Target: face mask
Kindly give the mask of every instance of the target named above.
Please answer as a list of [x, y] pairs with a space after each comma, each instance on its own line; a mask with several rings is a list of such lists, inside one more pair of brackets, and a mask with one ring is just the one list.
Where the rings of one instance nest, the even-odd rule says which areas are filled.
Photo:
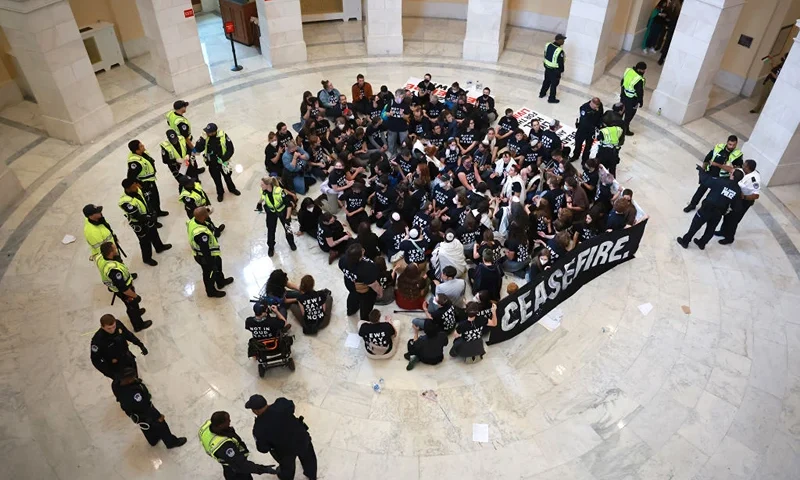
[[274, 146], [272, 147], [277, 146], [278, 143], [276, 139], [275, 141], [270, 142], [270, 145]]
[[314, 211], [314, 207], [313, 205], [309, 207], [307, 207], [307, 211], [309, 212], [313, 212]]
[[455, 151], [457, 148], [457, 146], [455, 145], [451, 145], [450, 148], [450, 150]]
[[539, 257], [539, 259], [540, 263], [544, 265], [545, 264], [548, 262], [548, 258], [546, 257]]
[[344, 129], [345, 125], [346, 124], [337, 124], [337, 127], [340, 129]]
[[458, 205], [458, 203], [457, 198], [453, 198], [452, 202], [454, 205]]

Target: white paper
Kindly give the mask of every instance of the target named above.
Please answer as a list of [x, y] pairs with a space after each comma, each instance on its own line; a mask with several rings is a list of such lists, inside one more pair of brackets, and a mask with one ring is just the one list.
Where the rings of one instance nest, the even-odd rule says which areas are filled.
[[646, 316], [653, 310], [653, 305], [650, 303], [644, 303], [646, 304], [639, 305], [638, 308], [643, 315]]
[[363, 343], [361, 337], [357, 334], [353, 333], [349, 333], [345, 341], [345, 347], [350, 348], [356, 349], [361, 347]]
[[537, 323], [541, 325], [547, 329], [552, 332], [553, 331], [560, 326], [561, 318], [553, 318], [548, 314], [541, 318]]
[[72, 243], [76, 241], [76, 237], [73, 236], [69, 234], [66, 234], [63, 238], [61, 243], [66, 245]]
[[188, 166], [186, 162], [182, 162], [180, 167], [179, 170], [179, 174], [181, 175], [185, 175], [188, 170]]
[[489, 440], [489, 429], [488, 424], [473, 424], [473, 436], [472, 438], [474, 442], [478, 442], [487, 443]]

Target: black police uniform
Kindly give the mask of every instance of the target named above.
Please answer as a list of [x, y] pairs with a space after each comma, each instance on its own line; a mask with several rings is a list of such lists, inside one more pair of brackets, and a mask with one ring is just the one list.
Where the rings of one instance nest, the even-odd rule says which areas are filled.
[[131, 367], [138, 371], [135, 358], [128, 346], [129, 342], [139, 347], [144, 353], [148, 351], [142, 342], [131, 332], [127, 329], [123, 323], [117, 320], [114, 332], [109, 334], [101, 327], [93, 336], [91, 342], [91, 361], [95, 368], [108, 378], [114, 379], [127, 367]]
[[576, 122], [575, 148], [571, 158], [574, 162], [581, 155], [582, 165], [589, 159], [595, 131], [600, 128], [604, 111], [602, 105], [595, 111], [591, 106], [591, 102], [587, 102], [580, 107], [580, 115]]
[[[178, 139], [177, 134], [171, 130], [167, 132], [167, 138], [170, 143], [175, 149], [179, 156], [177, 159], [173, 159], [168, 151], [162, 145], [161, 152], [162, 162], [166, 165], [175, 179], [179, 181], [180, 169], [183, 163], [182, 159], [192, 153], [188, 146], [184, 147]], [[200, 172], [194, 159], [190, 157], [189, 165], [184, 175], [194, 178], [197, 178]], [[186, 125], [182, 123], [179, 127]]]
[[265, 220], [267, 231], [267, 244], [270, 249], [273, 249], [275, 245], [275, 235], [279, 221], [285, 232], [287, 242], [292, 250], [296, 249], [293, 232], [291, 226], [291, 217], [287, 216], [290, 207], [294, 206], [293, 200], [282, 189], [279, 198], [275, 195], [276, 191], [274, 187], [270, 193], [262, 189], [261, 194], [262, 199], [266, 196], [270, 196], [270, 201], [273, 206], [280, 204], [284, 208], [279, 212], [272, 211], [269, 205], [265, 202], [259, 210], [263, 208], [265, 215]]
[[[544, 80], [539, 95], [540, 99], [546, 96], [549, 88], [549, 94], [548, 101], [552, 102], [556, 100], [556, 91], [557, 87], [560, 82], [561, 76], [564, 71], [564, 61], [565, 55], [562, 46], [562, 50], [559, 54], [556, 60], [559, 68], [554, 68], [544, 67]], [[551, 59], [555, 49], [560, 47], [551, 42], [546, 46], [545, 51], [544, 58]]]
[[139, 198], [144, 204], [146, 208], [146, 213], [142, 214], [135, 205], [129, 202], [124, 202], [120, 205], [126, 213], [128, 217], [132, 217], [133, 222], [129, 221], [130, 225], [137, 237], [140, 247], [143, 261], [147, 263], [152, 260], [152, 251], [154, 248], [157, 254], [169, 248], [162, 242], [157, 229], [157, 219], [158, 211], [153, 209], [141, 194], [137, 193], [128, 193], [129, 196]]
[[256, 418], [253, 429], [253, 433], [258, 451], [262, 453], [270, 453], [279, 464], [277, 477], [281, 480], [290, 480], [295, 478], [296, 459], [299, 458], [305, 476], [310, 479], [316, 479], [317, 471], [317, 459], [307, 425], [303, 422], [303, 417], [295, 417], [295, 407], [293, 402], [280, 396], [260, 415]]
[[623, 119], [623, 125], [622, 125], [626, 135], [631, 135], [630, 124], [637, 111], [638, 108], [643, 106], [644, 90], [644, 81], [640, 81], [633, 87], [636, 93], [636, 97], [631, 98], [625, 95], [623, 86], [624, 78], [620, 83], [621, 87], [620, 96], [620, 100], [623, 104], [625, 108]]
[[[118, 291], [113, 294], [125, 304], [127, 314], [135, 330], [138, 331], [145, 327], [144, 322], [141, 315], [141, 311], [139, 306], [141, 302], [141, 297], [137, 295], [136, 299], [132, 299], [123, 293], [129, 289], [136, 291], [133, 283], [126, 285], [123, 274], [120, 270], [112, 268], [108, 273], [108, 277]], [[122, 263], [122, 259], [116, 256], [115, 261]], [[118, 325], [123, 325], [118, 321]]]
[[[706, 172], [712, 176], [719, 176], [721, 170], [720, 165], [727, 165], [729, 156], [732, 152], [728, 150], [726, 145], [715, 157], [714, 149], [712, 149], [708, 152], [703, 161], [703, 164], [708, 166]], [[695, 193], [686, 208], [687, 212], [695, 208], [703, 198], [708, 189], [700, 180], [699, 184]]]
[[254, 463], [247, 458], [249, 450], [244, 442], [231, 426], [227, 431], [224, 432], [224, 436], [234, 438], [238, 441], [239, 447], [232, 441], [226, 441], [217, 450], [214, 455], [223, 466], [223, 475], [225, 480], [253, 480], [253, 474], [275, 474], [275, 468]]
[[[194, 240], [200, 249], [200, 254], [194, 257], [196, 262], [201, 266], [204, 285], [207, 295], [212, 296], [221, 288], [233, 282], [233, 278], [227, 279], [222, 270], [222, 263], [221, 256], [213, 256], [210, 249], [208, 236], [202, 232], [194, 236]], [[214, 226], [206, 224], [211, 230]]]
[[345, 285], [349, 293], [347, 299], [347, 316], [353, 315], [357, 312], [360, 312], [360, 320], [367, 320], [369, 313], [373, 310], [377, 296], [377, 294], [373, 289], [368, 287], [365, 293], [358, 292], [356, 288], [356, 283], [368, 285], [372, 284], [379, 278], [380, 274], [378, 267], [369, 259], [363, 258], [356, 263], [351, 265], [346, 256], [340, 259], [338, 265], [344, 276]]
[[705, 172], [700, 172], [701, 184], [710, 190], [702, 205], [693, 218], [688, 232], [682, 237], [678, 237], [679, 243], [686, 248], [689, 242], [704, 224], [706, 228], [703, 235], [696, 243], [700, 248], [704, 247], [713, 236], [716, 228], [731, 203], [737, 198], [741, 196], [741, 189], [735, 180], [722, 177], [716, 177]]
[[[160, 197], [156, 181], [140, 181], [141, 189], [149, 211], [155, 212], [156, 216], [162, 212], [161, 208]], [[129, 162], [127, 173], [127, 177], [133, 180], [137, 180], [141, 172], [142, 168], [141, 164], [137, 162]], [[143, 152], [140, 156], [143, 160], [147, 161], [151, 164], [154, 175], [156, 172], [156, 162], [147, 152]]]
[[150, 394], [144, 383], [139, 378], [126, 385], [122, 385], [122, 379], [118, 378], [112, 382], [112, 391], [122, 410], [139, 426], [150, 445], [154, 446], [162, 440], [167, 448], [172, 448], [181, 444], [179, 439], [170, 430], [169, 426], [159, 410], [152, 403]]
[[[209, 136], [207, 140], [203, 137], [199, 139], [195, 145], [195, 151], [200, 152], [205, 150], [207, 155], [206, 162], [208, 166], [210, 174], [215, 184], [218, 200], [221, 201], [224, 193], [223, 184], [223, 178], [229, 192], [238, 195], [239, 193], [231, 177], [231, 173], [227, 173], [223, 172], [222, 163], [229, 161], [234, 152], [234, 146], [229, 135], [226, 132], [226, 151], [224, 156], [222, 152], [219, 135]], [[206, 142], [208, 145], [206, 149]]]

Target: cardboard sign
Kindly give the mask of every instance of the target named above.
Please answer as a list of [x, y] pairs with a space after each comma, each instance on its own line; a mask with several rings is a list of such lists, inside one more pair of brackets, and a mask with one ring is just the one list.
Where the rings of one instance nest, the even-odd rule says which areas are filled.
[[225, 22], [224, 25], [224, 32], [228, 34], [233, 33], [234, 33], [234, 23], [232, 22]]
[[[517, 120], [521, 129], [529, 136], [531, 125], [532, 120], [539, 120], [542, 130], [547, 130], [555, 120], [532, 110], [526, 107], [522, 107], [513, 114]], [[574, 149], [575, 142], [576, 128], [561, 122], [559, 129], [555, 132], [561, 140], [563, 145]]]
[[185, 18], [189, 18], [194, 16], [194, 10], [192, 9], [187, 9], [183, 11]]
[[[468, 103], [475, 105], [478, 97], [482, 95], [482, 90], [478, 90], [476, 85], [474, 84], [467, 88], [461, 87], [466, 93]], [[418, 84], [422, 82], [423, 78], [409, 77], [409, 78], [403, 88], [412, 92], [417, 96], [419, 91]], [[448, 84], [443, 84], [432, 82], [434, 89], [431, 95], [435, 95], [441, 99], [445, 97], [447, 91], [450, 87], [452, 83]]]

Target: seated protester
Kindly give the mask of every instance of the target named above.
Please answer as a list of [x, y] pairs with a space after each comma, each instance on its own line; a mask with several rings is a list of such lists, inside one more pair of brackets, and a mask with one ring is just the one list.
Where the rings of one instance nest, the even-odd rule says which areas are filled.
[[499, 150], [498, 143], [498, 139], [495, 128], [488, 128], [486, 134], [481, 143], [486, 149], [490, 155], [490, 163], [493, 163], [496, 159]]
[[465, 222], [467, 214], [470, 212], [469, 208], [469, 201], [467, 197], [464, 193], [458, 193], [453, 200], [452, 204], [445, 214], [441, 217], [449, 228], [456, 228]]
[[309, 139], [311, 135], [316, 135], [316, 119], [309, 119], [304, 125], [298, 134], [295, 140], [298, 146], [300, 146], [308, 152], [310, 149], [310, 143]]
[[245, 329], [251, 332], [252, 336], [248, 344], [248, 357], [254, 357], [261, 346], [260, 341], [273, 338], [278, 338], [282, 331], [288, 330], [292, 325], [287, 324], [285, 316], [281, 313], [276, 305], [268, 305], [260, 301], [254, 304], [253, 309], [255, 316], [247, 318], [245, 322]]
[[527, 281], [529, 282], [538, 275], [550, 269], [552, 263], [550, 251], [548, 248], [541, 248], [535, 256], [530, 265], [530, 269], [528, 270]]
[[323, 214], [321, 208], [309, 197], [305, 197], [301, 203], [300, 209], [298, 210], [297, 215], [299, 225], [299, 229], [296, 233], [296, 235], [302, 235], [306, 233], [310, 235], [316, 235], [320, 217]]
[[601, 233], [603, 230], [599, 222], [594, 219], [589, 212], [585, 216], [584, 221], [575, 225], [575, 233], [573, 237], [573, 244], [590, 240]]
[[565, 181], [565, 187], [567, 198], [567, 202], [566, 207], [575, 214], [581, 214], [587, 212], [589, 208], [589, 202], [585, 190], [579, 186], [579, 184], [575, 177], [568, 177]]
[[395, 208], [395, 193], [389, 189], [389, 180], [388, 175], [382, 175], [378, 180], [374, 182], [374, 192], [368, 197], [368, 202], [371, 206], [372, 210], [369, 219], [371, 223], [376, 223], [379, 228], [384, 228]]
[[355, 130], [354, 135], [348, 139], [347, 150], [354, 163], [361, 167], [365, 167], [369, 165], [369, 158], [375, 149], [370, 149], [366, 135], [366, 130], [362, 127], [357, 127]]
[[464, 247], [464, 253], [467, 258], [472, 259], [475, 244], [482, 238], [483, 233], [483, 229], [475, 216], [470, 211], [467, 215], [464, 223], [457, 228], [456, 235]]
[[462, 156], [469, 155], [471, 156], [477, 147], [479, 140], [479, 133], [476, 129], [475, 119], [465, 119], [461, 126], [459, 135], [455, 138], [459, 149], [459, 151]]
[[426, 105], [430, 102], [431, 93], [436, 89], [435, 84], [431, 80], [431, 75], [428, 73], [426, 73], [422, 81], [417, 84], [418, 90], [416, 99], [418, 104], [422, 105]]
[[505, 242], [506, 254], [501, 266], [504, 272], [510, 273], [520, 278], [524, 278], [527, 272], [530, 260], [528, 239], [520, 225], [516, 221], [512, 221], [509, 226], [508, 233], [508, 237]]
[[400, 150], [397, 156], [393, 160], [400, 169], [403, 175], [408, 178], [415, 170], [419, 161], [413, 157], [410, 150], [405, 148]]
[[428, 203], [429, 196], [428, 185], [430, 185], [430, 180], [426, 163], [418, 165], [418, 171], [422, 168], [424, 172], [423, 176], [417, 176], [410, 184], [410, 211], [407, 216], [413, 221], [413, 219], [418, 212], [424, 208], [426, 203]]
[[338, 105], [340, 98], [340, 92], [333, 86], [332, 82], [323, 79], [321, 82], [323, 88], [318, 92], [317, 97], [320, 102], [320, 106], [325, 109], [327, 115], [332, 117], [341, 116], [341, 111]]
[[431, 95], [430, 100], [425, 107], [425, 115], [431, 122], [436, 123], [446, 107], [439, 99], [436, 95]]
[[388, 147], [386, 136], [386, 130], [383, 124], [383, 119], [379, 116], [372, 118], [369, 125], [366, 129], [365, 133], [369, 149], [376, 150], [383, 152], [387, 151]]
[[355, 182], [349, 190], [339, 197], [340, 206], [345, 209], [346, 218], [351, 230], [356, 231], [361, 223], [369, 221], [369, 217], [366, 212], [367, 200], [368, 196], [364, 184], [360, 182]]
[[467, 98], [465, 94], [459, 96], [457, 105], [453, 112], [454, 116], [459, 127], [463, 127], [469, 120], [475, 118], [475, 107], [467, 102]]
[[291, 305], [291, 311], [301, 324], [303, 329], [303, 334], [314, 334], [328, 325], [331, 317], [333, 299], [330, 290], [324, 289], [318, 291], [314, 289], [315, 285], [314, 278], [308, 274], [302, 277], [299, 287], [300, 294], [297, 298], [297, 303]]
[[517, 165], [511, 165], [508, 169], [505, 176], [500, 193], [500, 203], [506, 205], [509, 203], [512, 197], [521, 197], [525, 187], [524, 181], [518, 170]]
[[374, 308], [369, 314], [368, 321], [359, 321], [358, 326], [358, 334], [364, 341], [367, 357], [374, 359], [388, 359], [394, 356], [396, 351], [397, 331], [387, 315], [382, 321], [380, 311]]
[[443, 349], [448, 345], [449, 341], [447, 334], [436, 327], [433, 323], [429, 321], [422, 327], [425, 333], [422, 337], [419, 334], [420, 327], [414, 324], [414, 338], [409, 340], [407, 346], [408, 351], [404, 354], [404, 358], [409, 361], [405, 370], [412, 370], [418, 362], [433, 365], [441, 363], [444, 358]]
[[345, 231], [343, 226], [333, 215], [328, 212], [323, 212], [320, 218], [317, 231], [317, 240], [320, 247], [323, 251], [329, 253], [329, 264], [332, 264], [334, 260], [344, 253], [347, 248], [351, 236]]
[[458, 98], [462, 95], [466, 95], [466, 92], [462, 89], [460, 87], [458, 82], [453, 82], [450, 88], [445, 93], [444, 101], [446, 108], [450, 110], [454, 110], [458, 102]]
[[391, 222], [380, 237], [381, 243], [381, 251], [391, 260], [397, 261], [396, 256], [400, 250], [400, 243], [405, 239], [408, 232], [408, 227], [405, 221], [403, 221], [399, 213], [394, 212], [391, 217]]
[[345, 162], [341, 160], [335, 161], [326, 181], [320, 187], [321, 192], [329, 195], [333, 194], [340, 196], [355, 183], [351, 180], [348, 180], [345, 168]]
[[347, 96], [342, 93], [339, 97], [339, 101], [337, 107], [341, 114], [351, 126], [356, 126], [354, 125], [355, 117], [355, 109], [353, 106], [353, 104], [347, 101]]
[[493, 262], [496, 262], [500, 260], [502, 256], [502, 243], [495, 239], [493, 230], [488, 229], [483, 232], [481, 241], [473, 246], [472, 258], [476, 263], [481, 261], [484, 257], [484, 253], [488, 251], [491, 252]]
[[379, 271], [378, 282], [383, 289], [383, 294], [376, 299], [376, 305], [389, 305], [395, 301], [394, 291], [396, 279], [396, 272], [393, 270], [389, 270], [384, 256], [380, 255], [374, 259], [375, 266], [377, 266]]
[[444, 235], [442, 231], [442, 221], [438, 218], [432, 218], [429, 227], [423, 231], [423, 237], [427, 243], [427, 249], [429, 252], [433, 252], [440, 242], [441, 243], [444, 239]]
[[487, 165], [480, 171], [482, 180], [486, 183], [490, 191], [494, 194], [498, 194], [501, 190], [504, 179], [508, 168], [516, 163], [513, 159], [510, 151], [505, 150], [494, 164]]
[[434, 186], [432, 190], [432, 197], [434, 213], [434, 216], [439, 217], [449, 209], [455, 196], [455, 192], [452, 188], [452, 180], [449, 174], [441, 174], [438, 179], [438, 185]]
[[542, 145], [544, 159], [550, 159], [550, 153], [557, 150], [561, 150], [562, 146], [562, 141], [555, 132], [561, 128], [561, 126], [558, 120], [554, 120], [550, 125], [549, 129], [543, 130], [539, 139]]
[[511, 153], [512, 158], [514, 158], [517, 163], [521, 161], [524, 153], [523, 150], [529, 142], [526, 138], [524, 131], [522, 129], [518, 129], [514, 132], [514, 136], [510, 138], [506, 146], [507, 150]]
[[491, 319], [491, 313], [494, 302], [491, 297], [490, 291], [485, 290], [481, 290], [473, 297], [473, 301], [477, 303], [479, 308], [477, 315], [478, 317], [482, 317], [487, 319]]
[[460, 278], [456, 278], [458, 273], [454, 266], [448, 265], [441, 270], [441, 281], [435, 278], [432, 280], [435, 285], [433, 296], [428, 299], [427, 304], [428, 311], [432, 313], [443, 304], [434, 301], [434, 296], [443, 295], [457, 308], [463, 308], [464, 304], [464, 296], [466, 288], [466, 282]]
[[437, 329], [448, 334], [455, 330], [459, 315], [456, 308], [447, 296], [443, 294], [431, 295], [431, 301], [425, 301], [421, 307], [427, 316], [424, 318], [416, 318], [412, 320], [412, 325], [423, 330], [427, 323], [433, 323]]
[[287, 125], [283, 122], [279, 122], [276, 126], [277, 135], [278, 147], [285, 150], [287, 143], [288, 143], [294, 140], [294, 138], [292, 134], [289, 130]]
[[437, 123], [432, 125], [430, 134], [423, 143], [429, 146], [435, 147], [436, 150], [433, 156], [439, 158], [443, 155], [445, 146], [447, 142], [447, 138], [442, 129], [441, 125]]
[[538, 138], [531, 136], [528, 144], [523, 149], [522, 154], [521, 173], [526, 180], [538, 174], [541, 161], [540, 154], [541, 145]]
[[432, 265], [432, 270], [436, 278], [442, 279], [442, 269], [448, 266], [454, 266], [457, 278], [462, 276], [467, 272], [466, 261], [463, 249], [463, 244], [457, 239], [455, 234], [452, 230], [448, 230], [445, 234], [444, 241], [440, 242], [433, 251], [431, 259]]
[[385, 105], [390, 105], [392, 100], [394, 99], [394, 94], [387, 89], [389, 88], [385, 85], [382, 85], [378, 94], [381, 102]]
[[555, 233], [552, 224], [553, 214], [548, 200], [541, 198], [539, 198], [535, 208], [531, 215], [531, 224], [534, 226], [535, 238], [545, 240], [550, 239]]
[[458, 124], [453, 115], [450, 111], [445, 111], [439, 118], [439, 123], [441, 126], [443, 134], [446, 138], [453, 138], [457, 136], [458, 132]]
[[621, 230], [629, 227], [635, 224], [636, 218], [636, 210], [631, 207], [631, 201], [624, 197], [619, 197], [614, 203], [613, 209], [609, 213], [606, 219], [606, 232]]
[[403, 221], [407, 224], [413, 221], [413, 217], [417, 209], [414, 199], [411, 196], [408, 183], [399, 183], [395, 189], [395, 213], [398, 213]]
[[308, 167], [310, 168], [311, 174], [319, 180], [323, 181], [327, 179], [330, 168], [336, 159], [323, 147], [321, 139], [316, 135], [310, 135], [309, 140], [310, 146]]
[[507, 108], [503, 117], [499, 119], [497, 129], [497, 141], [496, 145], [499, 150], [505, 147], [512, 136], [519, 128], [518, 120], [514, 117], [512, 108]]
[[449, 138], [446, 147], [441, 155], [442, 161], [444, 165], [442, 173], [455, 172], [460, 167], [461, 161], [461, 157], [457, 139], [455, 138]]
[[594, 201], [593, 210], [604, 215], [611, 210], [613, 202], [613, 192], [615, 180], [613, 176], [601, 165], [598, 164], [599, 180], [595, 194]]
[[380, 95], [373, 95], [370, 101], [369, 116], [370, 120], [374, 120], [376, 118], [381, 118], [384, 113], [386, 104], [382, 100]]
[[412, 219], [411, 227], [417, 229], [420, 233], [423, 240], [427, 242], [428, 240], [425, 234], [429, 227], [432, 219], [431, 214], [433, 210], [431, 201], [425, 201]]
[[277, 305], [281, 313], [285, 316], [287, 315], [287, 306], [296, 302], [296, 298], [298, 294], [299, 287], [295, 284], [289, 281], [288, 276], [282, 269], [275, 269], [270, 274], [264, 288], [269, 304], [273, 305]]
[[456, 329], [456, 336], [453, 342], [453, 345], [449, 353], [451, 357], [466, 356], [472, 356], [468, 346], [472, 342], [481, 342], [480, 348], [475, 350], [477, 352], [483, 352], [482, 338], [486, 327], [494, 327], [497, 325], [496, 304], [492, 304], [491, 311], [491, 316], [488, 318], [479, 314], [479, 306], [474, 302], [470, 302], [467, 306], [467, 319], [459, 323]]
[[551, 176], [547, 182], [549, 189], [542, 193], [541, 198], [547, 200], [552, 209], [551, 215], [556, 216], [559, 210], [560, 210], [566, 206], [566, 197], [565, 193], [561, 187], [560, 178]]
[[316, 135], [319, 137], [323, 147], [330, 152], [333, 148], [334, 143], [331, 133], [331, 126], [330, 122], [326, 119], [322, 113], [321, 113], [316, 116]]
[[491, 95], [491, 91], [489, 87], [484, 87], [482, 96], [477, 98], [477, 105], [483, 124], [488, 127], [489, 124], [498, 118], [498, 114], [495, 108], [495, 101]]
[[417, 264], [413, 263], [407, 266], [396, 278], [395, 298], [398, 308], [406, 310], [420, 310], [428, 292], [428, 280]]
[[357, 231], [358, 235], [355, 241], [361, 245], [364, 250], [364, 255], [367, 259], [374, 260], [381, 256], [380, 245], [380, 238], [372, 231], [368, 222], [363, 222], [358, 225]]
[[488, 170], [491, 171], [493, 167], [493, 157], [492, 153], [487, 145], [482, 142], [479, 142], [473, 154], [473, 160], [478, 166], [482, 179], [484, 175], [484, 170]]
[[571, 250], [571, 235], [566, 231], [559, 232], [552, 238], [547, 241], [546, 246], [550, 253], [552, 261], [556, 261], [570, 250]]
[[467, 155], [462, 158], [461, 165], [456, 171], [456, 176], [458, 180], [458, 186], [462, 186], [469, 191], [474, 190], [475, 186], [480, 178], [480, 174], [476, 165], [470, 155]]
[[403, 253], [403, 260], [396, 269], [399, 273], [408, 265], [413, 263], [421, 266], [423, 271], [427, 270], [426, 242], [420, 238], [420, 233], [415, 227], [408, 231], [408, 237], [402, 241], [399, 246], [399, 250]]
[[488, 228], [492, 225], [490, 220], [487, 226], [482, 216], [489, 213], [490, 204], [493, 199], [485, 182], [482, 181], [477, 184], [475, 189], [467, 193], [469, 202], [468, 206], [470, 210], [479, 210], [479, 222]]
[[265, 166], [266, 170], [270, 176], [281, 177], [283, 173], [283, 167], [282, 156], [284, 151], [284, 147], [278, 145], [278, 138], [275, 132], [269, 132], [268, 137], [268, 143], [265, 149]]
[[409, 133], [413, 133], [420, 139], [429, 137], [432, 131], [432, 125], [430, 120], [424, 116], [423, 111], [421, 106], [412, 107], [412, 115], [409, 121]]
[[481, 263], [476, 267], [469, 270], [468, 277], [473, 292], [485, 290], [489, 292], [489, 298], [495, 301], [499, 301], [503, 277], [501, 270], [495, 263], [494, 251], [488, 248], [483, 251]]
[[532, 142], [535, 139], [541, 145], [541, 140], [544, 132], [538, 119], [532, 119], [530, 126], [530, 130], [528, 134]]

